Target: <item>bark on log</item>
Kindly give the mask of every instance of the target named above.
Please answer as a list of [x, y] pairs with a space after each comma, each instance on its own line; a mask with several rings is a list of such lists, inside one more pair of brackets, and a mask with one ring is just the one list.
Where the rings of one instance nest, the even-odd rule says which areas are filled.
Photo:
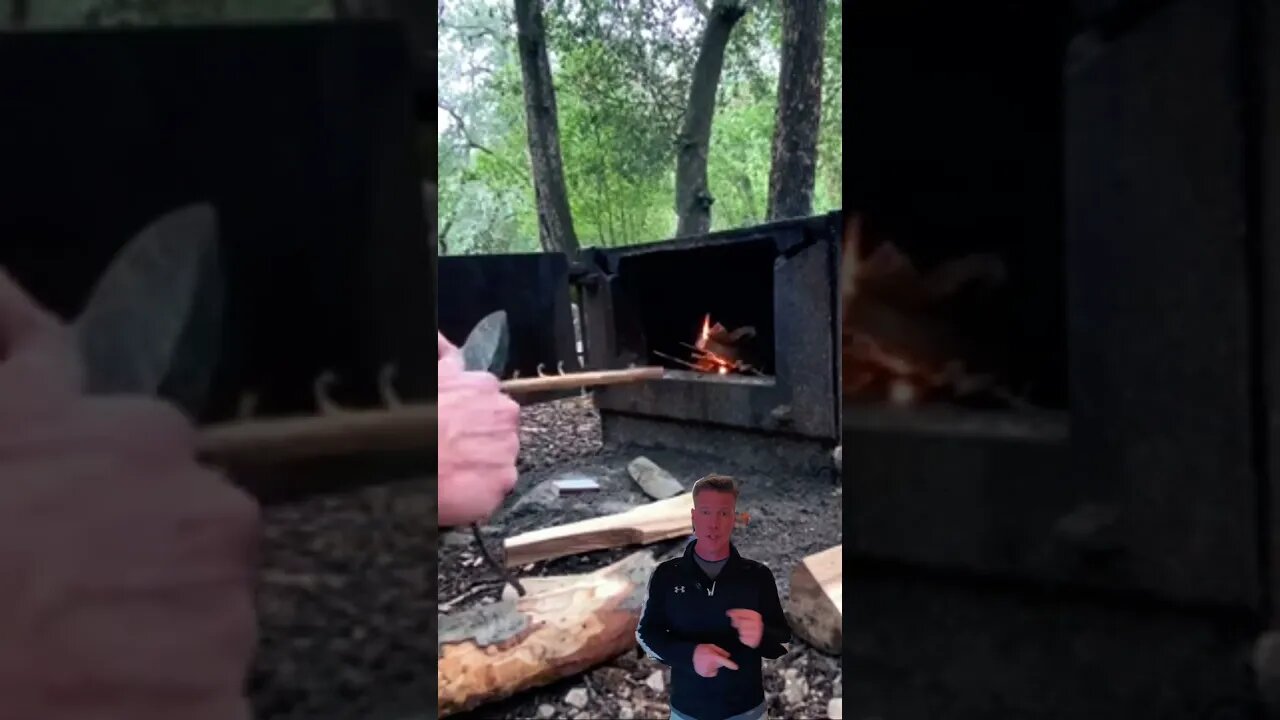
[[706, 13], [707, 21], [694, 67], [685, 115], [678, 137], [675, 205], [678, 218], [677, 237], [706, 234], [711, 226], [711, 206], [714, 201], [707, 184], [707, 158], [718, 87], [723, 67], [725, 53], [733, 27], [746, 13], [748, 3], [744, 0], [717, 0]]
[[522, 598], [505, 597], [500, 602], [440, 618], [438, 639], [438, 713], [441, 718], [579, 673], [634, 647], [635, 631], [650, 575], [657, 563], [649, 553], [641, 551], [598, 571], [583, 575], [524, 579], [528, 594]]
[[823, 59], [827, 0], [789, 0], [782, 4], [783, 37], [771, 165], [767, 216], [770, 221], [811, 215], [815, 179], [822, 99]]
[[548, 57], [545, 31], [540, 0], [515, 0], [518, 48], [523, 80], [527, 132], [541, 241], [544, 251], [565, 253], [572, 262], [579, 254], [579, 246], [572, 220], [563, 171], [555, 93]]
[[693, 507], [692, 493], [686, 493], [668, 499], [647, 504], [628, 511], [520, 534], [505, 540], [506, 566], [513, 567], [543, 560], [596, 550], [654, 543], [692, 533], [691, 511]]
[[806, 557], [792, 573], [787, 608], [787, 613], [792, 629], [810, 645], [826, 653], [840, 655], [842, 648], [842, 546], [836, 546], [827, 550]]

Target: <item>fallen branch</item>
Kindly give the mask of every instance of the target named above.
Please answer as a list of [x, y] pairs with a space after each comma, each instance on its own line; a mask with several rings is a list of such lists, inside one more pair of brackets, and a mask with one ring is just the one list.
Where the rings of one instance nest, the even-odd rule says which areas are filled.
[[505, 597], [502, 601], [440, 618], [438, 636], [438, 713], [441, 718], [582, 672], [632, 648], [649, 577], [657, 562], [643, 550], [596, 572], [580, 575], [526, 579], [528, 594], [522, 598]]

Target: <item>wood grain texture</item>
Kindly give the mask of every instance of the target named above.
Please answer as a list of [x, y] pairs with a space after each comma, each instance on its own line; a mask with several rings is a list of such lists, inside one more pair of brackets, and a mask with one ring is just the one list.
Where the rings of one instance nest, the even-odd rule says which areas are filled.
[[641, 550], [614, 564], [589, 574], [525, 579], [527, 594], [524, 598], [505, 597], [498, 605], [483, 606], [456, 616], [441, 617], [438, 668], [438, 714], [444, 717], [576, 674], [612, 658], [634, 646], [635, 632], [649, 577], [657, 563], [649, 553]]
[[604, 516], [524, 533], [505, 540], [506, 566], [512, 567], [583, 552], [627, 546], [648, 544], [692, 533], [691, 510], [693, 506], [692, 493], [685, 493], [668, 499], [647, 504], [622, 513]]
[[840, 655], [842, 647], [842, 545], [838, 545], [807, 557], [794, 570], [791, 577], [790, 592], [787, 603], [787, 612], [792, 629], [808, 643], [826, 653]]

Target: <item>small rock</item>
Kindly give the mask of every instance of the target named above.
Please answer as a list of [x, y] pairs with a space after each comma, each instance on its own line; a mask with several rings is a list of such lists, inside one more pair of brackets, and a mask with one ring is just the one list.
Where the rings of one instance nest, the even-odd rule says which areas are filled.
[[460, 547], [469, 545], [474, 541], [472, 536], [469, 532], [461, 530], [451, 530], [442, 534], [440, 538], [441, 543], [446, 546]]
[[807, 682], [797, 669], [789, 668], [783, 671], [784, 687], [782, 695], [785, 702], [790, 706], [799, 706], [805, 703], [809, 690]]
[[832, 457], [837, 468], [838, 469], [842, 469], [842, 445], [838, 445], [832, 453]]
[[685, 490], [681, 483], [651, 460], [642, 456], [633, 460], [628, 466], [628, 471], [631, 476], [646, 494], [657, 500], [665, 499], [683, 493]]
[[588, 695], [586, 689], [582, 688], [572, 688], [566, 695], [564, 701], [569, 705], [578, 709], [584, 709], [588, 703]]
[[828, 720], [842, 720], [842, 698], [833, 698], [828, 702], [827, 716]]
[[630, 705], [624, 704], [620, 704], [617, 716], [618, 720], [633, 720], [635, 717], [635, 711]]
[[554, 717], [556, 713], [556, 707], [545, 703], [540, 705], [537, 710], [537, 717], [546, 720]]
[[645, 684], [656, 693], [662, 693], [665, 689], [665, 684], [663, 674], [660, 670], [655, 671], [646, 679]]

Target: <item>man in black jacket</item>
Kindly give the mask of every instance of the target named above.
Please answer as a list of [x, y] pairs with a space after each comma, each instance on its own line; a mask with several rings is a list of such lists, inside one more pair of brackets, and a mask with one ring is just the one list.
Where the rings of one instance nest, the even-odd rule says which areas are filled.
[[660, 564], [650, 578], [647, 597], [636, 632], [640, 646], [653, 658], [671, 667], [671, 704], [673, 720], [758, 720], [766, 715], [761, 668], [763, 658], [780, 658], [791, 637], [771, 571], [760, 563], [743, 558], [730, 541], [735, 520], [738, 491], [735, 481], [729, 476], [709, 475], [694, 483], [692, 519], [697, 542], [690, 542], [683, 555]]

